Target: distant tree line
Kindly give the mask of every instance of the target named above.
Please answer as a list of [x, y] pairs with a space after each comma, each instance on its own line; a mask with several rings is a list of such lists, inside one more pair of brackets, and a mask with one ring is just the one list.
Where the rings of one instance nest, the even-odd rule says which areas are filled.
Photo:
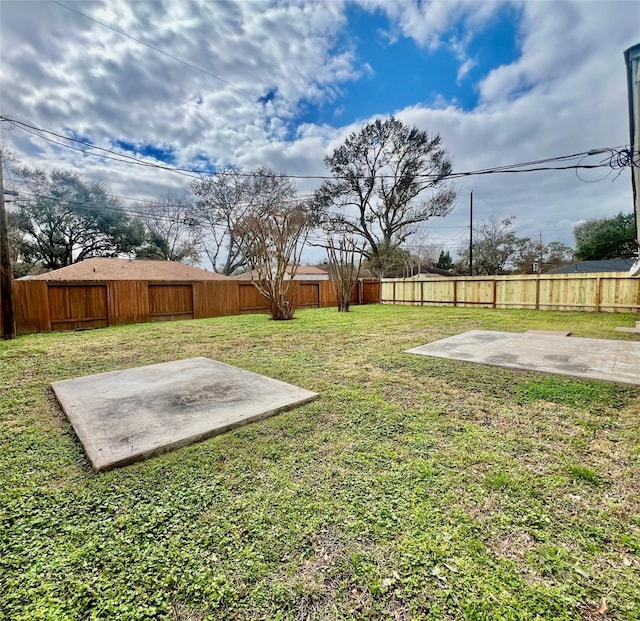
[[[472, 260], [471, 267], [473, 275], [495, 275], [517, 273], [524, 274], [548, 271], [571, 262], [573, 258], [573, 249], [563, 243], [555, 241], [545, 245], [540, 241], [535, 241], [528, 237], [519, 237], [513, 228], [514, 216], [502, 220], [492, 217], [479, 223], [473, 230]], [[470, 253], [468, 244], [459, 250], [459, 258], [455, 267], [460, 274], [469, 274]]]
[[[563, 243], [556, 241], [545, 244], [534, 241], [527, 237], [519, 237], [513, 229], [514, 216], [501, 220], [491, 218], [480, 223], [473, 231], [473, 252], [472, 267], [474, 275], [544, 272], [577, 261], [637, 257], [636, 229], [634, 213], [620, 213], [608, 218], [600, 218], [584, 221], [574, 227], [575, 249]], [[460, 273], [469, 273], [469, 249], [466, 245], [459, 250], [459, 259], [453, 268]]]

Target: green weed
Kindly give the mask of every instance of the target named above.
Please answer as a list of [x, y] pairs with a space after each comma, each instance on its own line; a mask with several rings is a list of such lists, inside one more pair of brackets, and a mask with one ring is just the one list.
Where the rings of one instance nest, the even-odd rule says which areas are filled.
[[[273, 322], [261, 315], [129, 326], [84, 332], [32, 335], [0, 345], [0, 620], [198, 621], [224, 619], [310, 619], [529, 620], [578, 621], [580, 606], [604, 595], [615, 619], [640, 620], [640, 499], [636, 483], [640, 475], [637, 389], [409, 355], [403, 350], [470, 329], [526, 330], [532, 328], [567, 329], [580, 336], [623, 338], [612, 327], [635, 321], [635, 316], [387, 306], [369, 306], [342, 315], [331, 309], [299, 311], [294, 322]], [[320, 392], [318, 401], [199, 444], [99, 476], [94, 474], [49, 388], [52, 380], [202, 355]]]
[[596, 471], [589, 467], [582, 465], [569, 465], [569, 471], [575, 480], [581, 482], [585, 482], [595, 487], [601, 487], [604, 483], [604, 479]]

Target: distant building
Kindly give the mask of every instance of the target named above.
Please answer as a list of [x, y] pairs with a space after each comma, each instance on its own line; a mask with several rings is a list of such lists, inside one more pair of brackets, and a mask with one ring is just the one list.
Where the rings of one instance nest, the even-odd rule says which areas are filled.
[[99, 281], [122, 280], [164, 281], [191, 281], [228, 280], [227, 276], [222, 275], [191, 266], [171, 261], [109, 258], [90, 258], [75, 264], [35, 276], [28, 276], [19, 280], [74, 281]]
[[408, 276], [406, 270], [401, 270], [397, 272], [390, 272], [385, 275], [386, 278], [401, 278], [409, 280], [419, 280], [434, 277], [454, 277], [460, 275], [456, 273], [431, 266], [421, 266], [419, 269], [415, 267], [415, 273]]
[[609, 272], [628, 272], [635, 260], [634, 258], [620, 258], [616, 259], [596, 260], [576, 262], [547, 272], [549, 274], [565, 274], [586, 273]]
[[[313, 281], [330, 280], [328, 269], [324, 269], [319, 267], [307, 266], [298, 266], [295, 275], [294, 280], [308, 280]], [[234, 279], [245, 280], [258, 279], [257, 272], [255, 271], [250, 271], [231, 277]], [[288, 267], [285, 279], [289, 279], [292, 267]]]

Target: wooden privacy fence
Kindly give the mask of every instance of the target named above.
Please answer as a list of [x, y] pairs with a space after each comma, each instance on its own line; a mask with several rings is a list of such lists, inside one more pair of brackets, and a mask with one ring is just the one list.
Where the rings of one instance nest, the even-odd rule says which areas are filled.
[[[184, 319], [197, 319], [268, 311], [266, 300], [251, 282], [238, 280], [167, 282], [117, 280], [111, 281], [56, 281], [28, 280], [14, 282], [14, 303], [17, 334], [95, 328], [135, 323]], [[337, 306], [333, 284], [329, 281], [293, 281], [291, 288], [292, 298], [298, 307], [305, 308]], [[351, 300], [355, 305], [379, 301], [380, 283], [360, 282]]]
[[407, 304], [449, 306], [476, 306], [492, 308], [605, 312], [637, 312], [640, 307], [640, 279], [630, 277], [625, 273], [604, 272], [587, 274], [560, 274], [459, 277], [429, 277], [422, 280], [400, 279], [382, 279], [381, 302], [389, 304]]

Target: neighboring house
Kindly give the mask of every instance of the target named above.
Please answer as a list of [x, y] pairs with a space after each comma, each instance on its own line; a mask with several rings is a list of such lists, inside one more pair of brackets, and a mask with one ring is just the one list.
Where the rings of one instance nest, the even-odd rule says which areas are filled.
[[631, 267], [635, 262], [635, 258], [623, 258], [619, 259], [594, 260], [578, 262], [549, 271], [548, 274], [565, 274], [586, 273], [609, 272], [628, 272]]
[[123, 280], [161, 281], [192, 281], [227, 280], [229, 277], [191, 266], [171, 261], [106, 258], [91, 258], [69, 266], [35, 276], [28, 276], [18, 280], [75, 281], [100, 281]]
[[406, 270], [400, 271], [392, 275], [387, 275], [388, 278], [402, 278], [406, 280], [420, 280], [432, 277], [453, 277], [459, 275], [456, 273], [434, 267], [428, 267], [422, 266], [419, 271], [419, 273], [415, 273], [412, 275], [406, 276]]
[[321, 280], [330, 280], [330, 276], [327, 270], [319, 267], [309, 266], [298, 266], [295, 277], [296, 280], [312, 280], [316, 281]]
[[[296, 272], [294, 280], [322, 281], [331, 280], [327, 270], [318, 267], [308, 266], [298, 266]], [[252, 278], [257, 279], [257, 273], [253, 270], [233, 277], [231, 278], [242, 280], [251, 280]], [[285, 276], [285, 280], [289, 279], [289, 275], [291, 270], [290, 266], [287, 270], [287, 275]]]
[[379, 280], [379, 276], [371, 270], [370, 270], [366, 268], [361, 268], [360, 272], [359, 277], [362, 280], [374, 280], [378, 281]]

